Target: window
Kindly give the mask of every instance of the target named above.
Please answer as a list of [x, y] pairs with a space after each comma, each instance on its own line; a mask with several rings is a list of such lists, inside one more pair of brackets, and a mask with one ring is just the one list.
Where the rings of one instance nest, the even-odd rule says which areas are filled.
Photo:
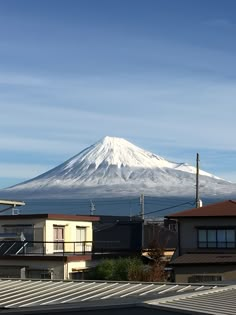
[[27, 274], [27, 278], [38, 279], [52, 279], [52, 271], [48, 270], [42, 270], [28, 269]]
[[19, 237], [23, 232], [23, 235], [27, 241], [31, 242], [34, 241], [34, 226], [32, 225], [3, 225], [4, 229], [4, 233], [13, 233], [18, 235]]
[[201, 248], [235, 248], [235, 229], [217, 229], [211, 228], [213, 229], [198, 229], [198, 247]]
[[64, 226], [55, 226], [53, 227], [54, 239], [54, 250], [61, 251], [63, 251], [64, 239]]
[[80, 252], [85, 252], [86, 250], [86, 242], [85, 244], [86, 238], [86, 227], [76, 227], [76, 250]]
[[194, 283], [205, 282], [209, 282], [222, 281], [222, 276], [220, 275], [192, 275], [192, 276], [188, 278], [188, 283]]

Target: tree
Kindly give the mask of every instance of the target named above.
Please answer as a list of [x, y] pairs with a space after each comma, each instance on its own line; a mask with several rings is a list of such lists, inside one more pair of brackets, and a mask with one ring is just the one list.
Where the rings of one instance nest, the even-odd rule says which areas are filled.
[[106, 259], [102, 260], [100, 264], [93, 269], [88, 275], [89, 279], [98, 280], [105, 280], [126, 281], [141, 281], [145, 279], [144, 273], [145, 273], [144, 269], [145, 269], [143, 264], [140, 258], [136, 258], [127, 257], [129, 258]]

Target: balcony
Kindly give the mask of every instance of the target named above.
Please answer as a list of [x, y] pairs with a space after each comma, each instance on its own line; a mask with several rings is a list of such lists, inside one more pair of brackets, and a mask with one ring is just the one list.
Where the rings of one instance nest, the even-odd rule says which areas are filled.
[[102, 257], [106, 256], [132, 254], [132, 251], [129, 249], [124, 249], [120, 248], [120, 241], [94, 241], [72, 242], [56, 241], [58, 242], [26, 241], [28, 240], [21, 241], [17, 240], [0, 240], [0, 257], [3, 256], [58, 256], [89, 255], [93, 255]]

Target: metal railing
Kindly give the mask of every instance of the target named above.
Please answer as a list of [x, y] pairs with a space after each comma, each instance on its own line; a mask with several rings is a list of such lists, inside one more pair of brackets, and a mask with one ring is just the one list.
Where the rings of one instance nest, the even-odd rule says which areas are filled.
[[76, 242], [54, 241], [50, 242], [34, 241], [30, 241], [0, 240], [0, 256], [4, 256], [9, 255], [13, 256], [16, 255], [40, 255], [44, 256], [49, 255], [66, 256], [71, 255], [75, 255], [96, 254], [110, 252], [117, 252], [122, 251], [119, 241], [90, 241]]

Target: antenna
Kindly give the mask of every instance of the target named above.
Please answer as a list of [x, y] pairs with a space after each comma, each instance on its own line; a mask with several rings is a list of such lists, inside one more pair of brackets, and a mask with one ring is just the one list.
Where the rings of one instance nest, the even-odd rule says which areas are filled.
[[199, 208], [200, 206], [199, 191], [199, 160], [200, 162], [199, 157], [199, 153], [197, 153], [196, 160], [196, 208]]
[[90, 215], [94, 215], [94, 213], [96, 210], [95, 205], [91, 199], [90, 202]]

